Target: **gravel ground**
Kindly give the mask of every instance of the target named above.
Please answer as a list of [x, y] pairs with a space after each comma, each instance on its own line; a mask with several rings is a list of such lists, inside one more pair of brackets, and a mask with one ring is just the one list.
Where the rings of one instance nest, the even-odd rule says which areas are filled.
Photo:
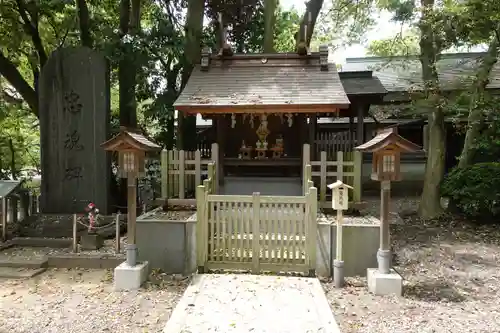
[[107, 270], [61, 270], [52, 269], [41, 275], [29, 280], [0, 280], [0, 333], [7, 333], [113, 332], [125, 332], [130, 333], [161, 332], [172, 311], [187, 285], [188, 279], [182, 280], [167, 276], [156, 276], [154, 284], [150, 283], [144, 288], [136, 292], [114, 292], [112, 285], [112, 272]]
[[341, 327], [343, 333], [356, 332], [416, 332], [420, 333], [433, 332], [500, 332], [500, 226], [474, 226], [464, 221], [452, 220], [448, 218], [423, 224], [410, 212], [416, 209], [417, 199], [402, 199], [393, 201], [393, 212], [404, 210], [401, 222], [391, 226], [393, 248], [395, 253], [394, 265], [404, 278], [404, 297], [384, 296], [375, 296], [368, 293], [365, 278], [347, 278], [347, 287], [340, 290], [335, 289], [331, 281], [325, 281], [323, 285], [334, 313]]
[[161, 207], [159, 207], [142, 215], [142, 216], [138, 218], [149, 219], [184, 221], [196, 213], [196, 206], [176, 206], [175, 207], [171, 207], [167, 210], [165, 210]]
[[[80, 255], [116, 255], [115, 250], [115, 239], [106, 239], [104, 242], [104, 246], [98, 250], [82, 250], [78, 244], [80, 250], [76, 253], [73, 253], [71, 248], [60, 248], [38, 247], [20, 247], [16, 246], [0, 251], [0, 259], [17, 259], [21, 260], [36, 259], [50, 255], [61, 255], [65, 254]], [[121, 237], [120, 242], [120, 253], [117, 255], [124, 255], [125, 251], [124, 250], [127, 238], [125, 237]]]
[[[360, 224], [377, 225], [381, 224], [379, 218], [373, 216], [367, 215], [364, 216], [344, 216], [343, 220], [343, 224], [345, 225], [354, 224]], [[328, 214], [320, 213], [318, 213], [318, 222], [325, 223], [336, 224], [337, 219], [336, 216]]]

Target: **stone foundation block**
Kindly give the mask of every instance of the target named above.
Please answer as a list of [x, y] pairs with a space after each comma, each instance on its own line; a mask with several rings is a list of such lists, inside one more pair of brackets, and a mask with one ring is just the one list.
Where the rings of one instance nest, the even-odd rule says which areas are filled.
[[403, 278], [396, 272], [392, 268], [388, 274], [383, 274], [379, 272], [377, 268], [368, 268], [367, 271], [368, 288], [370, 292], [376, 295], [387, 295], [394, 294], [398, 296], [402, 296], [402, 292]]
[[114, 290], [116, 291], [133, 290], [138, 290], [147, 279], [149, 272], [149, 265], [147, 261], [145, 261], [134, 266], [130, 266], [125, 262], [124, 262], [117, 266], [114, 270]]

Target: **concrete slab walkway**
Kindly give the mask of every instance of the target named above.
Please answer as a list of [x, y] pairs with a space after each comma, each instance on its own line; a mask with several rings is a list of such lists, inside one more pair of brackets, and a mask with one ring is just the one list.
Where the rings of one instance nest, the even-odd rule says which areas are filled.
[[310, 333], [336, 333], [340, 332], [332, 313], [319, 280], [315, 278], [273, 276], [234, 274], [207, 274], [196, 275], [175, 309], [165, 328], [163, 333], [205, 333], [210, 332], [235, 333]]

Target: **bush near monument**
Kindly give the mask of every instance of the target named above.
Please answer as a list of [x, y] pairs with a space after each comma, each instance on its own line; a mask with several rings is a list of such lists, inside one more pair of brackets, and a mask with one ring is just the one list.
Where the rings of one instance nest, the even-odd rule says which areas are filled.
[[500, 163], [488, 162], [490, 163], [479, 163], [463, 168], [455, 168], [446, 177], [442, 184], [441, 190], [444, 197], [448, 197], [458, 212], [482, 222], [490, 222], [492, 218], [500, 217]]

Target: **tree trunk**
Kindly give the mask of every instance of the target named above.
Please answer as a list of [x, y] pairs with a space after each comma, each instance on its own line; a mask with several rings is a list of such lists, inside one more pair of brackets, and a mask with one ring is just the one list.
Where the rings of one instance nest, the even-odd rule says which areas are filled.
[[274, 37], [275, 13], [277, 5], [276, 0], [266, 0], [264, 4], [264, 49], [263, 47], [264, 53], [274, 53]]
[[[120, 120], [120, 126], [137, 127], [136, 98], [135, 93], [137, 69], [135, 62], [133, 53], [130, 49], [130, 45], [122, 45], [123, 55], [119, 62], [118, 74], [119, 84], [119, 98]], [[120, 33], [122, 37], [126, 35], [134, 35], [138, 33], [140, 29], [140, 0], [133, 0], [131, 5], [131, 0], [121, 0], [120, 7]]]
[[421, 4], [423, 8], [422, 15], [420, 22], [420, 44], [421, 52], [420, 59], [422, 67], [422, 77], [424, 84], [424, 89], [425, 99], [429, 106], [428, 124], [429, 128], [429, 148], [428, 148], [423, 191], [419, 208], [419, 214], [421, 218], [426, 219], [434, 218], [442, 214], [443, 210], [440, 201], [440, 185], [444, 176], [446, 141], [444, 115], [440, 100], [439, 82], [436, 64], [439, 55], [439, 51], [435, 43], [434, 28], [431, 22], [431, 18], [433, 13], [434, 0], [422, 0]]
[[[201, 44], [205, 3], [203, 0], [189, 0], [188, 4], [185, 29], [186, 35], [186, 42], [184, 50], [185, 63], [182, 74], [181, 92], [187, 83], [194, 65], [199, 63], [201, 58]], [[178, 114], [177, 135], [177, 148], [180, 149], [192, 150], [196, 149], [196, 116], [186, 116], [181, 113]]]
[[[473, 88], [474, 89], [469, 107], [468, 124], [468, 128], [466, 134], [462, 151], [459, 158], [458, 167], [463, 168], [473, 163], [476, 151], [475, 143], [480, 133], [483, 124], [484, 118], [482, 103], [484, 96], [486, 87], [489, 82], [489, 77], [494, 66], [496, 64], [500, 49], [500, 41], [495, 35], [490, 43], [488, 50], [476, 75]], [[500, 27], [496, 29], [499, 31]]]
[[80, 39], [82, 45], [87, 47], [92, 48], [93, 44], [90, 32], [90, 25], [89, 12], [86, 0], [77, 0], [78, 17], [79, 21]]
[[296, 48], [298, 49], [301, 47], [309, 47], [312, 37], [314, 30], [315, 24], [321, 9], [323, 5], [324, 0], [310, 0], [306, 5], [306, 11], [301, 21], [299, 30], [296, 35]]

